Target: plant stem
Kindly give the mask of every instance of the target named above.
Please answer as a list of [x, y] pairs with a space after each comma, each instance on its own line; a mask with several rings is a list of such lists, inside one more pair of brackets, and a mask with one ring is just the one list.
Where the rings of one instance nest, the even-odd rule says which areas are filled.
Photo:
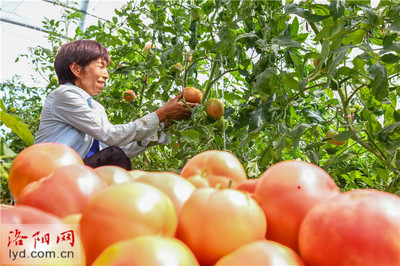
[[355, 131], [349, 106], [348, 98], [346, 93], [343, 87], [339, 87], [338, 90], [343, 106], [342, 105], [343, 112], [345, 116], [345, 120], [350, 130], [354, 132], [354, 134], [351, 138], [358, 143], [363, 147], [374, 155], [385, 164], [387, 164], [386, 161], [385, 157], [383, 157], [380, 153], [375, 150], [375, 148], [370, 145], [360, 138]]
[[210, 82], [208, 82], [204, 93], [203, 95], [202, 102], [200, 103], [204, 104], [208, 96], [210, 90], [213, 83], [213, 81], [212, 83], [215, 74], [216, 68], [217, 70], [218, 60], [218, 52], [215, 56], [214, 60], [213, 60], [210, 72], [210, 79], [209, 77]]
[[192, 62], [191, 63], [187, 68], [185, 68], [183, 80], [183, 87], [186, 87], [187, 85], [187, 75], [190, 69], [199, 61], [205, 59], [207, 59], [207, 57], [201, 57], [197, 59]]
[[368, 85], [364, 84], [363, 84], [361, 85], [354, 90], [347, 98], [345, 104], [348, 105], [353, 96], [362, 88]]
[[240, 68], [236, 68], [238, 69], [234, 69], [228, 70], [223, 73], [219, 75], [214, 79], [210, 82], [210, 86], [211, 86], [220, 78], [226, 74], [231, 72], [240, 70]]

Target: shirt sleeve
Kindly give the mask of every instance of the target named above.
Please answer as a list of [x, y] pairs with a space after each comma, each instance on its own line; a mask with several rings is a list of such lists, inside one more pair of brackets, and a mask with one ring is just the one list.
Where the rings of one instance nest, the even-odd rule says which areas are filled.
[[110, 123], [104, 109], [99, 103], [92, 105], [92, 109], [85, 98], [74, 90], [65, 90], [56, 95], [52, 108], [53, 115], [81, 131], [84, 133], [89, 135], [110, 146], [122, 146], [135, 141], [157, 141], [158, 137], [157, 132], [159, 124], [159, 120], [157, 114], [151, 113], [137, 120], [124, 124], [120, 124], [114, 125]]
[[131, 159], [138, 156], [140, 154], [149, 148], [155, 145], [165, 145], [170, 143], [171, 141], [171, 137], [170, 132], [171, 131], [168, 130], [164, 131], [160, 131], [158, 132], [159, 136], [157, 141], [143, 141], [133, 142], [123, 146], [120, 146], [121, 149], [123, 149], [127, 156]]

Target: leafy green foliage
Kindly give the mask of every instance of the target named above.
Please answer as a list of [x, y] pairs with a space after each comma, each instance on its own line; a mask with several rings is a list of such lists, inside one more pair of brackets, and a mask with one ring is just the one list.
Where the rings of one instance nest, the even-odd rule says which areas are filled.
[[[83, 32], [78, 29], [75, 38], [95, 39], [103, 44], [109, 51], [113, 61], [109, 67], [110, 79], [105, 90], [97, 98], [106, 108], [112, 123], [122, 123], [131, 121], [155, 110], [187, 85], [203, 90], [203, 103], [214, 96], [223, 99], [226, 109], [223, 119], [217, 120], [206, 117], [204, 104], [195, 107], [190, 120], [175, 122], [172, 127], [173, 139], [170, 145], [153, 147], [133, 160], [135, 169], [179, 172], [188, 159], [204, 150], [218, 149], [231, 151], [242, 161], [250, 178], [257, 177], [272, 164], [284, 160], [297, 159], [309, 161], [322, 167], [331, 175], [343, 190], [370, 187], [395, 193], [400, 188], [400, 144], [399, 75], [400, 71], [399, 4], [395, 1], [382, 1], [374, 8], [369, 1], [353, 1], [333, 0], [327, 5], [310, 0], [294, 3], [288, 0], [284, 6], [281, 1], [218, 1], [144, 0], [139, 3], [130, 2], [123, 8], [115, 11], [115, 17], [106, 22], [100, 21]], [[55, 53], [37, 47], [30, 57], [50, 68]], [[334, 139], [346, 141], [344, 145], [334, 146], [328, 143], [325, 133], [330, 129], [340, 132]], [[127, 103], [123, 101], [122, 94], [127, 89], [133, 89], [137, 96], [135, 101]], [[52, 38], [63, 32], [54, 23]], [[153, 48], [146, 53], [144, 47], [151, 43]], [[183, 65], [183, 71], [176, 67], [177, 62]], [[45, 96], [54, 86], [42, 92]], [[22, 117], [27, 124], [31, 124], [28, 118]], [[318, 64], [314, 65], [314, 59], [320, 59]], [[55, 42], [54, 49], [62, 43]], [[69, 21], [78, 18], [70, 16]]]

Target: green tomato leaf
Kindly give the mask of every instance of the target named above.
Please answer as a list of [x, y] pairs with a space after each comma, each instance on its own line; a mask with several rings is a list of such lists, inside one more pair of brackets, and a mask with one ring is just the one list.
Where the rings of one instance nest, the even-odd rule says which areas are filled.
[[299, 28], [299, 22], [297, 17], [295, 17], [289, 27], [290, 29], [290, 37], [293, 39], [297, 37]]
[[355, 134], [354, 131], [342, 131], [341, 133], [340, 131], [338, 135], [337, 133], [337, 135], [333, 137], [333, 139], [341, 141], [345, 141], [352, 137]]
[[295, 4], [286, 4], [284, 8], [286, 13], [293, 14], [295, 14], [305, 19], [310, 22], [318, 22], [330, 17], [331, 16], [327, 15], [324, 16], [312, 14], [308, 11], [304, 9], [300, 8]]
[[397, 63], [400, 59], [400, 57], [390, 53], [388, 54], [386, 54], [381, 57], [381, 60], [386, 63], [388, 64], [392, 64]]
[[6, 112], [6, 108], [2, 99], [0, 99], [0, 109], [5, 112]]
[[355, 45], [360, 44], [363, 40], [366, 33], [366, 31], [361, 29], [359, 29], [355, 31], [345, 35], [345, 36], [342, 41], [342, 43], [346, 45], [351, 44]]
[[293, 148], [297, 148], [300, 140], [303, 134], [304, 129], [312, 127], [308, 124], [303, 123], [301, 124], [296, 126], [291, 130], [290, 135], [292, 139], [293, 144]]
[[381, 101], [384, 98], [389, 94], [388, 85], [389, 87], [386, 68], [379, 63], [381, 62], [377, 62], [368, 69], [368, 73], [370, 77], [371, 81], [369, 85], [370, 89], [371, 88], [376, 99]]
[[276, 43], [282, 46], [291, 47], [297, 47], [301, 48], [301, 46], [297, 41], [293, 40], [288, 36], [278, 36], [272, 39], [273, 44], [274, 43]]
[[365, 6], [361, 6], [361, 8], [364, 12], [364, 13], [369, 21], [371, 26], [375, 27], [376, 26], [377, 26], [379, 19], [378, 21], [378, 16], [369, 8], [368, 8]]
[[249, 132], [258, 132], [264, 124], [266, 121], [265, 114], [263, 111], [262, 105], [258, 105], [257, 109], [256, 109], [252, 112], [251, 113], [249, 119]]
[[285, 73], [283, 77], [284, 82], [287, 87], [293, 90], [294, 90], [298, 89], [299, 85], [298, 81], [295, 79], [290, 75], [286, 73]]
[[258, 90], [267, 93], [268, 95], [272, 95], [273, 91], [272, 92], [272, 87], [270, 83], [271, 79], [271, 74], [277, 73], [276, 72], [277, 68], [271, 67], [272, 68], [268, 68], [256, 77], [256, 83], [255, 85]]
[[324, 26], [320, 32], [315, 36], [314, 41], [319, 41], [323, 39], [328, 38], [332, 36], [332, 32], [335, 24], [334, 23], [330, 23], [330, 24]]
[[1, 138], [0, 149], [0, 156], [5, 156], [3, 155], [10, 156], [14, 156], [16, 155], [14, 151], [9, 148], [5, 140], [3, 139], [5, 138]]
[[330, 5], [329, 8], [330, 12], [334, 19], [335, 20], [343, 16], [344, 16], [345, 8], [345, 1], [343, 0], [333, 0]]
[[392, 23], [388, 28], [388, 29], [393, 31], [400, 32], [400, 18], [396, 18], [398, 19], [395, 19]]
[[187, 131], [182, 131], [180, 132], [183, 139], [188, 142], [193, 141], [198, 141], [198, 140], [200, 136], [199, 132], [198, 132], [194, 130], [185, 130]]
[[9, 114], [3, 111], [0, 112], [1, 116], [1, 122], [2, 122], [16, 134], [25, 142], [25, 144], [29, 146], [34, 144], [34, 139], [32, 134], [28, 127], [28, 125], [20, 121], [19, 117], [12, 115]]
[[399, 127], [400, 127], [400, 122], [396, 122], [396, 123], [391, 124], [385, 127], [381, 130], [376, 133], [381, 141], [385, 141], [388, 135], [393, 131]]

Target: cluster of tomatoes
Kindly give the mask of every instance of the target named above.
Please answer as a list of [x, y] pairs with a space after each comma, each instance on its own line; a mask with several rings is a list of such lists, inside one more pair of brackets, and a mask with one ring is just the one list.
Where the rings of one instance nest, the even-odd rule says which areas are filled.
[[[205, 104], [206, 108], [206, 112], [208, 116], [218, 119], [222, 117], [224, 113], [224, 104], [220, 99], [216, 98], [210, 98]], [[202, 94], [201, 90], [198, 89], [194, 87], [185, 87], [183, 91], [184, 97], [186, 101], [193, 103], [199, 103], [199, 105], [202, 101], [203, 94]], [[132, 90], [127, 90], [123, 92], [123, 97], [126, 102], [130, 102], [136, 99], [136, 95], [134, 91]]]
[[[44, 143], [30, 146], [17, 156], [10, 169], [9, 188], [16, 200], [16, 206], [1, 210], [2, 224], [77, 224], [81, 229], [76, 241], [82, 245], [81, 265], [317, 265], [400, 265], [400, 197], [373, 189], [361, 189], [342, 193], [327, 172], [317, 166], [303, 161], [283, 161], [272, 166], [257, 179], [247, 179], [246, 173], [240, 161], [231, 152], [212, 150], [201, 153], [189, 159], [179, 174], [170, 172], [147, 172], [139, 170], [128, 171], [114, 166], [105, 166], [94, 169], [87, 167], [72, 149], [62, 144]], [[62, 264], [70, 263], [63, 259]]]

